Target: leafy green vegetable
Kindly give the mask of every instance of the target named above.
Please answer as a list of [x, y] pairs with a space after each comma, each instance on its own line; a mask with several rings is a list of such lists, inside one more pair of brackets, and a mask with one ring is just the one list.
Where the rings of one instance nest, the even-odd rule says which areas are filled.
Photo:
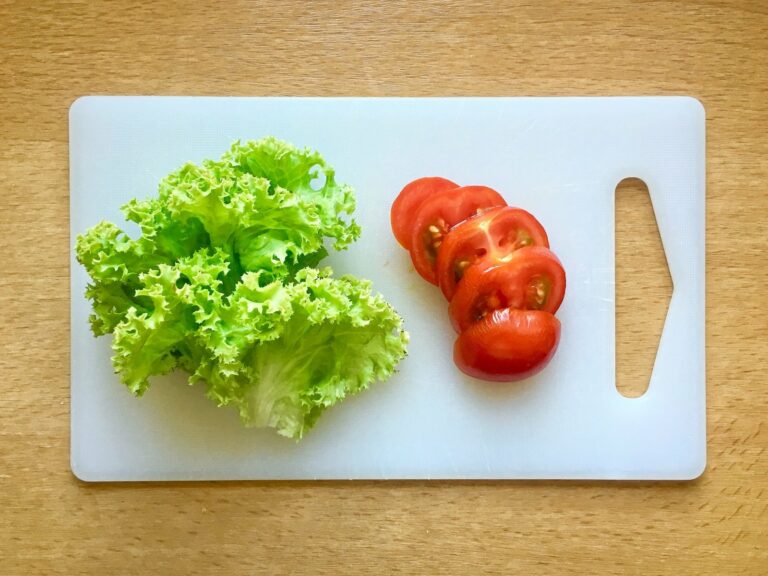
[[[94, 305], [90, 321], [95, 335], [113, 333], [113, 363], [123, 382], [138, 396], [148, 390], [150, 377], [180, 368], [190, 373], [190, 384], [203, 382], [210, 398], [220, 405], [234, 405], [247, 426], [271, 426], [284, 435], [300, 439], [327, 407], [392, 375], [406, 351], [407, 338], [400, 316], [378, 295], [372, 293], [370, 282], [350, 276], [333, 278], [330, 268], [314, 268], [326, 254], [325, 241], [342, 250], [359, 236], [359, 226], [343, 218], [354, 211], [353, 189], [335, 182], [335, 173], [316, 152], [297, 149], [272, 137], [260, 141], [234, 144], [219, 160], [185, 165], [162, 180], [157, 197], [129, 202], [123, 209], [127, 219], [139, 225], [142, 235], [133, 240], [112, 223], [102, 222], [77, 238], [76, 255], [92, 278], [85, 293]], [[316, 190], [312, 183], [324, 179]]]

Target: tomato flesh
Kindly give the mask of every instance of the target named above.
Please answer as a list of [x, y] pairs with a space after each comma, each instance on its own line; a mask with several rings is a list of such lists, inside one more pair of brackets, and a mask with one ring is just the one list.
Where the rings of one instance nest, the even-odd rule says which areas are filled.
[[503, 206], [506, 204], [503, 198], [493, 189], [483, 186], [467, 186], [436, 193], [419, 206], [411, 229], [411, 238], [409, 242], [409, 250], [415, 269], [424, 279], [433, 284], [437, 284], [435, 269], [441, 247], [453, 227], [471, 217], [491, 208]]
[[458, 186], [446, 178], [428, 177], [416, 179], [405, 186], [393, 203], [390, 212], [390, 223], [397, 242], [409, 251], [415, 270], [428, 282], [439, 285], [449, 304], [451, 322], [459, 334], [454, 345], [454, 362], [462, 372], [480, 379], [503, 382], [520, 380], [536, 374], [548, 364], [559, 344], [561, 325], [554, 315], [563, 300], [566, 282], [564, 270], [558, 259], [549, 249], [549, 242], [543, 226], [527, 211], [509, 206], [495, 190], [484, 186]]
[[412, 181], [403, 188], [391, 206], [390, 221], [395, 238], [403, 248], [408, 249], [410, 245], [411, 233], [411, 227], [417, 210], [422, 203], [436, 193], [446, 190], [455, 189], [459, 186], [448, 179], [438, 177], [424, 177]]
[[451, 300], [461, 279], [468, 268], [475, 263], [479, 263], [486, 267], [502, 263], [510, 259], [516, 250], [530, 246], [550, 247], [547, 236], [542, 225], [528, 212], [519, 208], [506, 206], [489, 210], [454, 227], [444, 236], [436, 262], [436, 275], [438, 283], [445, 297]]
[[539, 372], [549, 363], [557, 348], [560, 336], [560, 322], [553, 314], [540, 310], [520, 310], [508, 308], [500, 308], [472, 325], [458, 336], [454, 346], [454, 362], [461, 371], [470, 376], [486, 380], [502, 382], [515, 381], [529, 377]]
[[533, 310], [541, 310], [554, 314], [558, 309], [564, 297], [566, 282], [565, 272], [557, 257], [547, 248], [536, 246], [527, 246], [514, 251], [501, 263], [490, 266], [480, 261], [468, 267], [458, 285], [449, 305], [449, 311], [452, 324], [458, 332], [465, 330], [473, 323], [483, 319], [497, 309], [506, 308]]

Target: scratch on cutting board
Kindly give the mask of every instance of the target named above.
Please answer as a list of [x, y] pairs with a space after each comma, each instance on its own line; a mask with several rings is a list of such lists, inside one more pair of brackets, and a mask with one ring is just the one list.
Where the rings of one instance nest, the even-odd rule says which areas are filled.
[[514, 137], [513, 142], [519, 140], [520, 140], [530, 132], [531, 132], [538, 122], [537, 118], [531, 118], [528, 122], [522, 129], [514, 133]]

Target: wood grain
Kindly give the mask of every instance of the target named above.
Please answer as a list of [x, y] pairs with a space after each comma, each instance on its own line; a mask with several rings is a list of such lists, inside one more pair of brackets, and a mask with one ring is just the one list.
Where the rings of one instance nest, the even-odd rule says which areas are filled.
[[634, 398], [642, 396], [648, 388], [657, 350], [673, 287], [647, 185], [638, 178], [630, 177], [621, 181], [615, 189], [615, 281], [616, 387], [626, 397]]
[[[768, 141], [768, 4], [762, 1], [547, 2], [509, 3], [482, 1], [456, 3], [248, 2], [0, 2], [0, 347], [0, 574], [306, 574], [768, 574], [768, 443], [767, 335]], [[709, 467], [702, 479], [691, 483], [472, 482], [139, 484], [94, 486], [75, 481], [68, 469], [68, 105], [82, 94], [347, 95], [585, 95], [690, 94], [703, 100], [708, 118], [707, 336]], [[627, 318], [639, 335], [649, 323], [641, 305]], [[645, 286], [631, 297], [650, 302], [664, 297], [658, 287]], [[636, 289], [631, 281], [621, 282], [619, 291]]]

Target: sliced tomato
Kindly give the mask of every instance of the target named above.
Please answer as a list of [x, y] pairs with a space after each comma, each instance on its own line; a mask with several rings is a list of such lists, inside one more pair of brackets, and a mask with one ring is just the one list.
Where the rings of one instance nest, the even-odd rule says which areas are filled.
[[436, 273], [439, 285], [446, 298], [450, 300], [454, 294], [458, 283], [467, 268], [476, 262], [482, 262], [486, 267], [502, 263], [509, 258], [515, 250], [528, 246], [538, 246], [549, 247], [547, 235], [543, 227], [535, 217], [523, 209], [506, 206], [505, 207], [489, 210], [454, 227], [442, 239], [436, 265]]
[[410, 244], [411, 228], [416, 211], [423, 202], [434, 194], [443, 190], [456, 189], [458, 185], [447, 179], [439, 177], [424, 177], [412, 181], [403, 188], [391, 206], [390, 216], [391, 226], [396, 239], [403, 248], [408, 249]]
[[450, 302], [449, 311], [452, 323], [457, 332], [465, 330], [473, 323], [483, 319], [497, 309], [506, 308], [533, 310], [541, 310], [554, 314], [558, 309], [564, 297], [566, 282], [565, 272], [559, 260], [549, 249], [538, 246], [527, 246], [512, 252], [502, 263], [492, 266], [486, 266], [481, 263], [476, 263], [467, 268]]
[[484, 186], [467, 186], [436, 193], [422, 203], [416, 212], [410, 234], [409, 250], [415, 269], [424, 279], [433, 284], [437, 284], [435, 269], [438, 253], [444, 238], [452, 227], [472, 216], [494, 207], [504, 206], [506, 203], [499, 193], [492, 189]]
[[454, 346], [454, 361], [461, 371], [476, 378], [494, 381], [515, 381], [534, 375], [544, 368], [556, 351], [560, 336], [560, 322], [553, 314], [540, 310], [521, 310], [502, 308], [495, 311], [470, 327], [459, 335]]

